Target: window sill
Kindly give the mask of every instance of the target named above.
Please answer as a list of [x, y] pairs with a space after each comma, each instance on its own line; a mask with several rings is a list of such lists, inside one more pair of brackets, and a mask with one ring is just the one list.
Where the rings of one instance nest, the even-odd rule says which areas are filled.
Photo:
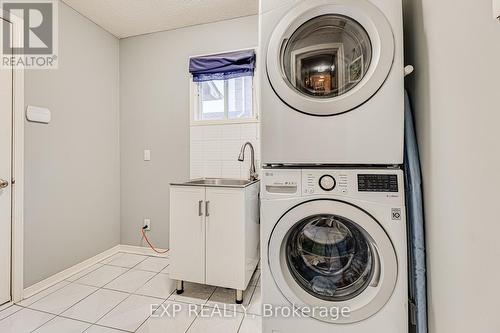
[[256, 123], [260, 123], [259, 119], [253, 118], [249, 119], [244, 119], [224, 120], [215, 120], [197, 121], [193, 120], [190, 122], [190, 126], [199, 126], [220, 125], [224, 125], [239, 124]]

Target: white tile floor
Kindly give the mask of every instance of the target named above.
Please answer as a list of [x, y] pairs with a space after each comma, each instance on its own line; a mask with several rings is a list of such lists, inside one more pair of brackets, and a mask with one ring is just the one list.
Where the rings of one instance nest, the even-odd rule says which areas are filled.
[[244, 305], [235, 305], [234, 300], [235, 294], [233, 290], [189, 283], [185, 283], [185, 292], [181, 295], [175, 294], [175, 282], [168, 277], [169, 258], [150, 257], [124, 253], [119, 253], [27, 299], [0, 312], [0, 333], [7, 333], [112, 333], [127, 332], [150, 333], [259, 333], [261, 321], [260, 312], [260, 273], [258, 269], [244, 294]]

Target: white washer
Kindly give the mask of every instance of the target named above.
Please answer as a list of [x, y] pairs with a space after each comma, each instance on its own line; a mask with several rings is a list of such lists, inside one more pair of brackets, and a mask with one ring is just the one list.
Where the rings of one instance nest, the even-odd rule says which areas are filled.
[[[263, 322], [263, 333], [301, 333], [306, 332], [327, 333], [362, 333], [369, 332], [402, 333], [408, 332], [407, 245], [404, 188], [404, 178], [401, 170], [393, 169], [264, 169], [262, 182], [261, 233]], [[287, 314], [292, 309], [300, 310], [300, 316]]]
[[263, 164], [357, 164], [386, 165], [403, 164], [404, 100], [403, 23], [402, 21], [402, 0], [261, 0], [260, 17], [261, 77], [262, 149]]

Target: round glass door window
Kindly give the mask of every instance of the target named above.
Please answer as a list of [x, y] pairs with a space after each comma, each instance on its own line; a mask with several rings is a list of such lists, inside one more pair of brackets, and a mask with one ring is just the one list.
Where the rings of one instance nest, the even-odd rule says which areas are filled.
[[355, 223], [345, 217], [329, 214], [322, 214], [308, 217], [297, 223], [288, 236], [286, 246], [286, 256], [287, 264], [292, 276], [299, 285], [310, 294], [325, 301], [340, 302], [352, 299], [364, 291], [370, 283], [374, 270], [374, 255], [365, 231]]
[[363, 27], [355, 20], [346, 16], [334, 14], [329, 14], [316, 17], [302, 24], [290, 37], [281, 50], [282, 69], [288, 85], [300, 93], [308, 97], [319, 98], [333, 98], [345, 94], [358, 85], [368, 71], [372, 58], [372, 47], [369, 36]]

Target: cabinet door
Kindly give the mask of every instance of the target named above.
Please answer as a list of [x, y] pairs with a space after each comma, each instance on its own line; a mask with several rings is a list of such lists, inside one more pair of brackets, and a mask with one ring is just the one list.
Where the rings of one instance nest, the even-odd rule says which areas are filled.
[[224, 286], [230, 288], [241, 289], [244, 284], [244, 270], [245, 260], [244, 249], [245, 245], [244, 234], [245, 213], [244, 202], [244, 190], [228, 188], [224, 189], [218, 188], [206, 188], [207, 211], [206, 224], [206, 283], [212, 285]]
[[170, 258], [171, 264], [170, 277], [174, 279], [200, 283], [205, 283], [205, 223], [204, 210], [205, 188], [199, 187], [172, 187], [170, 194]]

